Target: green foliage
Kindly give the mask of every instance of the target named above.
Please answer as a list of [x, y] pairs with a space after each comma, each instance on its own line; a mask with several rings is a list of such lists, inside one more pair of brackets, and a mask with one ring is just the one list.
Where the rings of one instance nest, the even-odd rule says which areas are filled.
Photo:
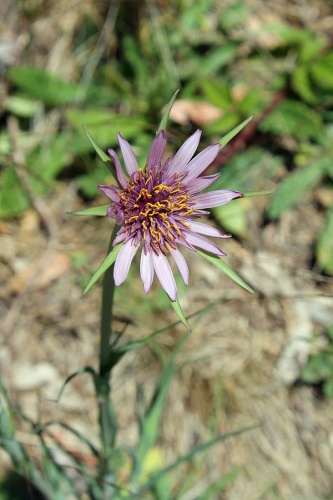
[[333, 324], [327, 329], [327, 337], [328, 341], [326, 347], [319, 352], [312, 354], [301, 374], [300, 380], [305, 383], [310, 384], [322, 384], [323, 393], [326, 398], [333, 398]]

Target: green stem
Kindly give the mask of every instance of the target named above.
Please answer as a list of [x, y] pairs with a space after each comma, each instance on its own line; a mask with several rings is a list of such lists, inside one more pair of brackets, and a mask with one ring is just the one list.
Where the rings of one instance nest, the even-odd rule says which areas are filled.
[[[114, 293], [115, 287], [113, 276], [113, 265], [107, 269], [104, 275], [102, 291], [101, 319], [100, 332], [99, 371], [95, 378], [95, 383], [98, 403], [100, 432], [102, 444], [103, 453], [101, 465], [102, 472], [106, 473], [110, 456], [114, 445], [117, 429], [117, 424], [116, 417], [110, 395], [110, 379], [112, 367], [111, 356], [112, 317]], [[112, 251], [112, 244], [119, 228], [115, 227], [111, 236], [108, 252]]]

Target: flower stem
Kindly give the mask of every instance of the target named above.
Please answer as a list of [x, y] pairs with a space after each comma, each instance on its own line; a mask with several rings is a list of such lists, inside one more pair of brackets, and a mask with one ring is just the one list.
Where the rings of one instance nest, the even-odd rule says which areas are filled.
[[[117, 429], [117, 421], [112, 402], [110, 398], [110, 379], [112, 367], [110, 342], [112, 334], [112, 319], [113, 303], [115, 286], [113, 276], [113, 265], [107, 269], [104, 275], [102, 293], [100, 336], [99, 367], [99, 373], [96, 377], [95, 383], [98, 403], [99, 415], [99, 422], [103, 453], [103, 458], [101, 466], [105, 473], [115, 440]], [[111, 235], [108, 252], [112, 251], [112, 244], [118, 229], [116, 226]]]

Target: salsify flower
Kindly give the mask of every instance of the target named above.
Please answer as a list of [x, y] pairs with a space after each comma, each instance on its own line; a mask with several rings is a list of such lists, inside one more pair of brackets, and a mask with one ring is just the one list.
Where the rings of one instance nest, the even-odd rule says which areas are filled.
[[221, 148], [220, 144], [211, 145], [192, 158], [200, 142], [201, 130], [197, 131], [187, 139], [173, 158], [163, 159], [167, 141], [165, 132], [161, 130], [154, 139], [149, 152], [145, 170], [139, 168], [135, 155], [129, 143], [118, 133], [118, 140], [129, 179], [125, 175], [115, 150], [109, 149], [108, 154], [114, 161], [118, 185], [99, 185], [98, 188], [112, 200], [107, 212], [108, 217], [115, 219], [120, 228], [112, 245], [123, 243], [117, 256], [114, 268], [114, 280], [116, 285], [122, 284], [125, 280], [136, 252], [141, 248], [140, 274], [146, 294], [151, 288], [155, 271], [162, 286], [172, 301], [177, 300], [177, 286], [167, 255], [171, 255], [185, 283], [188, 284], [189, 272], [187, 262], [178, 248], [182, 246], [196, 252], [197, 247], [220, 258], [226, 255], [217, 245], [205, 237], [227, 238], [231, 236], [197, 220], [202, 216], [210, 213], [206, 209], [226, 204], [236, 198], [242, 197], [242, 193], [230, 190], [217, 190], [204, 193], [199, 193], [212, 184], [221, 174], [199, 177], [215, 159]]

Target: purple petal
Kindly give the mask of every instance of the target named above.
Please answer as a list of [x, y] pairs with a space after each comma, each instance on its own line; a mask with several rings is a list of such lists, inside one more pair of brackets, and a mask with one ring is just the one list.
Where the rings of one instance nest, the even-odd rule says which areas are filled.
[[219, 190], [197, 195], [194, 197], [195, 203], [195, 209], [206, 208], [210, 208], [220, 206], [226, 204], [232, 200], [238, 198], [242, 198], [242, 193], [236, 191], [226, 190]]
[[221, 251], [219, 247], [207, 239], [203, 237], [196, 234], [190, 233], [186, 233], [186, 238], [189, 243], [194, 246], [202, 249], [208, 252], [215, 254], [216, 255], [223, 256], [227, 255], [225, 253]]
[[169, 165], [168, 173], [171, 174], [177, 171], [183, 170], [191, 159], [197, 148], [199, 143], [202, 131], [198, 129], [198, 130], [187, 139], [178, 151], [172, 160]]
[[115, 166], [116, 170], [117, 178], [121, 186], [126, 189], [127, 187], [127, 180], [122, 168], [119, 160], [117, 155], [114, 150], [110, 149], [108, 149], [108, 153], [111, 158], [113, 159]]
[[127, 241], [121, 248], [115, 262], [114, 271], [114, 277], [115, 285], [118, 286], [124, 282], [128, 274], [130, 266], [137, 250], [140, 246], [132, 244], [132, 240]]
[[123, 157], [126, 168], [130, 176], [134, 173], [138, 171], [138, 166], [136, 158], [132, 149], [129, 143], [122, 137], [120, 133], [117, 133], [117, 136], [119, 144]]
[[148, 154], [147, 165], [147, 170], [149, 170], [155, 166], [159, 166], [162, 160], [166, 146], [167, 140], [165, 132], [162, 129], [157, 135], [153, 142]]
[[156, 254], [152, 252], [153, 265], [158, 278], [163, 288], [166, 292], [171, 300], [174, 301], [177, 299], [177, 289], [174, 277], [170, 266], [166, 257], [162, 253]]
[[187, 171], [188, 173], [185, 179], [185, 183], [186, 182], [199, 176], [204, 170], [208, 168], [210, 164], [214, 161], [218, 154], [221, 148], [221, 144], [216, 144], [209, 146], [202, 151], [193, 159], [192, 159], [182, 171]]
[[182, 277], [185, 284], [188, 285], [189, 277], [189, 271], [187, 263], [181, 252], [177, 249], [171, 249], [170, 252], [173, 258]]
[[197, 233], [203, 234], [209, 236], [223, 238], [230, 238], [231, 236], [232, 235], [222, 233], [218, 230], [217, 229], [202, 223], [191, 221], [189, 221], [191, 230]]
[[[187, 183], [187, 187], [189, 191], [190, 194], [193, 194], [198, 193], [204, 189], [205, 189], [211, 185], [221, 174], [218, 173], [213, 175], [205, 176], [193, 179]], [[186, 178], [185, 181], [186, 183]]]
[[99, 185], [96, 187], [113, 201], [118, 202], [120, 201], [120, 198], [117, 191], [116, 187], [112, 185], [110, 186], [103, 185]]
[[143, 248], [141, 255], [140, 270], [140, 275], [143, 282], [144, 288], [146, 295], [149, 291], [152, 285], [153, 279], [154, 274], [153, 263], [151, 252], [146, 252], [146, 254]]

